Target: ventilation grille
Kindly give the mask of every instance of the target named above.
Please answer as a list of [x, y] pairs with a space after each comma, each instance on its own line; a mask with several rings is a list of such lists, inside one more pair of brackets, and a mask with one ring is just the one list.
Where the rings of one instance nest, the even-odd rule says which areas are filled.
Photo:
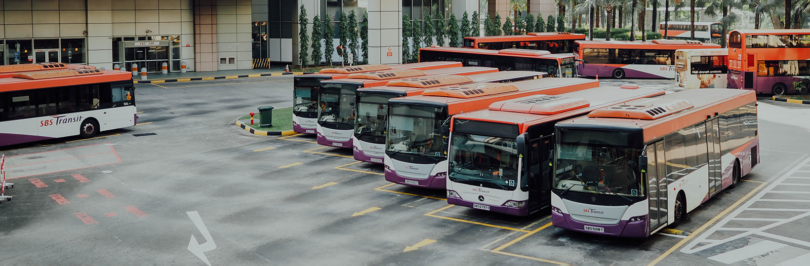
[[520, 91], [516, 86], [510, 84], [492, 83], [490, 84], [471, 84], [469, 85], [430, 89], [423, 92], [422, 95], [429, 96], [437, 96], [459, 98], [471, 98], [504, 93]]
[[42, 64], [30, 64], [14, 65], [10, 65], [0, 66], [0, 73], [8, 73], [23, 72], [36, 71], [47, 70], [66, 69], [69, 67], [65, 64], [61, 63], [46, 63]]
[[392, 68], [387, 65], [361, 65], [363, 66], [358, 66], [339, 68], [329, 68], [320, 70], [318, 73], [323, 74], [349, 74], [354, 73], [374, 71], [389, 70]]
[[420, 78], [407, 78], [389, 82], [386, 86], [410, 87], [419, 88], [427, 88], [443, 86], [465, 84], [474, 82], [473, 80], [467, 76], [447, 75], [439, 75], [435, 76], [431, 76]]
[[348, 78], [357, 79], [387, 80], [390, 79], [405, 78], [416, 77], [425, 75], [424, 71], [420, 70], [410, 69], [402, 69], [400, 70], [376, 71], [375, 72], [359, 73], [349, 75]]
[[544, 115], [550, 115], [590, 106], [590, 103], [586, 100], [581, 98], [577, 98], [555, 95], [536, 95], [517, 99], [498, 102], [491, 104], [489, 108], [490, 110]]
[[591, 117], [614, 118], [628, 118], [635, 119], [652, 120], [688, 109], [693, 108], [693, 105], [689, 102], [685, 100], [671, 100], [661, 99], [648, 104], [637, 104], [627, 103], [609, 107], [593, 111], [587, 116]]
[[88, 75], [96, 75], [104, 73], [98, 69], [78, 69], [74, 70], [58, 70], [42, 71], [32, 72], [14, 73], [13, 76], [15, 78], [19, 78], [35, 80], [65, 77], [81, 76]]

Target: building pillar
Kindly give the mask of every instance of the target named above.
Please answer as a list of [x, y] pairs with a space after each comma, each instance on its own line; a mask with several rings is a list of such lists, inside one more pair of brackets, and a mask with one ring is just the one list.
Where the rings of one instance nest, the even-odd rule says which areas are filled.
[[402, 61], [401, 57], [402, 29], [402, 0], [368, 0], [369, 29], [369, 64], [400, 64]]
[[112, 33], [112, 17], [111, 0], [87, 0], [87, 23], [88, 65], [94, 66], [100, 68], [102, 67], [109, 70], [113, 69], [112, 49], [118, 49], [118, 47], [112, 47], [112, 43], [111, 39]]
[[217, 7], [215, 1], [207, 0], [198, 0], [194, 2], [194, 33], [195, 43], [194, 50], [195, 54], [194, 69], [197, 71], [217, 71], [219, 62], [217, 56]]

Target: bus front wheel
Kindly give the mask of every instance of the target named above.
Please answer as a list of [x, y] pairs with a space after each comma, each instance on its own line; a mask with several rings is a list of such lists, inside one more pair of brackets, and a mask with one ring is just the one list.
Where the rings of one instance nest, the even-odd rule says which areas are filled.
[[778, 83], [774, 85], [772, 89], [772, 94], [776, 96], [780, 96], [785, 94], [786, 92], [786, 87], [785, 85], [781, 83]]
[[613, 74], [613, 78], [617, 79], [621, 79], [625, 77], [625, 73], [622, 69], [618, 69], [618, 68], [614, 70], [612, 76]]
[[99, 130], [99, 126], [97, 121], [94, 119], [86, 119], [81, 123], [80, 132], [80, 136], [83, 138], [88, 138], [93, 137], [97, 134]]
[[679, 193], [676, 199], [673, 212], [674, 212], [674, 219], [672, 223], [671, 224], [672, 227], [676, 227], [682, 222], [686, 219], [686, 202], [685, 197], [683, 193]]

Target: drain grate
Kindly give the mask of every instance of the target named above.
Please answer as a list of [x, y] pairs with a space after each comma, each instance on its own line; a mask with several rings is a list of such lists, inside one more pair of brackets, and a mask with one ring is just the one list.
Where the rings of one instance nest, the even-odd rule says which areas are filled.
[[156, 133], [143, 133], [139, 134], [133, 134], [133, 136], [138, 137], [142, 136], [146, 136], [157, 135]]

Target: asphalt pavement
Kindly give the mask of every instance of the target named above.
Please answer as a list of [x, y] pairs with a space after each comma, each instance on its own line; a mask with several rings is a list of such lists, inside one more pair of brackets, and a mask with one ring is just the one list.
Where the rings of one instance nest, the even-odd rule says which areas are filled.
[[[444, 192], [404, 187], [384, 181], [382, 167], [352, 160], [351, 151], [320, 146], [312, 136], [255, 136], [233, 125], [235, 119], [267, 105], [283, 108], [292, 106], [292, 76], [136, 85], [139, 126], [103, 133], [94, 139], [71, 138], [0, 148], [15, 166], [7, 171], [17, 186], [7, 191], [15, 200], [0, 204], [0, 265], [128, 265], [132, 264], [231, 265], [565, 265], [794, 265], [810, 260], [810, 195], [810, 142], [805, 141], [810, 130], [810, 106], [759, 99], [759, 123], [762, 163], [736, 187], [722, 193], [700, 206], [677, 229], [692, 233], [688, 236], [659, 233], [647, 239], [623, 239], [576, 233], [551, 226], [548, 210], [522, 219], [446, 204]], [[630, 83], [676, 90], [673, 80], [615, 80], [603, 79], [603, 85]]]

